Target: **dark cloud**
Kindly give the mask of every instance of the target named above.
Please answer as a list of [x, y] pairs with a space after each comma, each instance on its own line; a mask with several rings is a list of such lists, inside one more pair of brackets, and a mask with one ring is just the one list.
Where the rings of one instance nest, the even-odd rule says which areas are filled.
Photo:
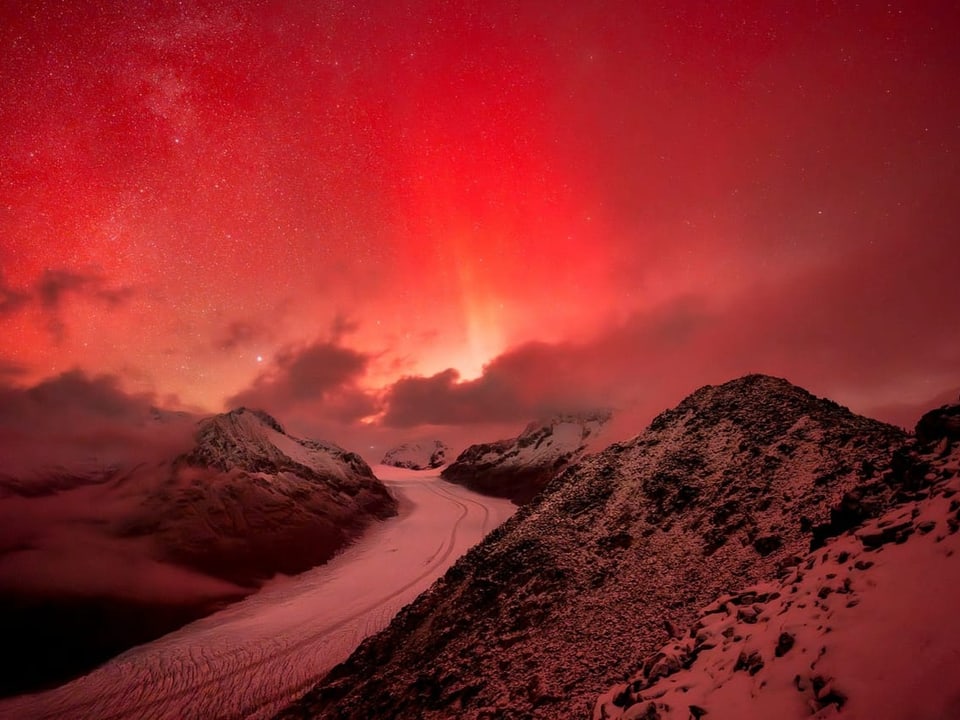
[[[960, 284], [946, 282], [950, 271], [934, 251], [916, 251], [891, 259], [892, 249], [879, 252], [868, 247], [854, 262], [815, 265], [782, 278], [756, 278], [738, 294], [725, 301], [689, 296], [633, 316], [581, 343], [530, 343], [513, 348], [489, 362], [479, 378], [463, 382], [452, 368], [430, 377], [404, 377], [385, 390], [382, 425], [397, 428], [526, 420], [552, 411], [609, 406], [636, 417], [635, 433], [656, 413], [672, 405], [701, 385], [719, 383], [754, 371], [782, 377], [880, 419], [913, 424], [928, 396], [905, 398], [905, 387], [952, 387], [960, 378], [960, 325], [952, 312], [931, 317], [930, 308], [952, 308], [960, 304]], [[876, 399], [898, 395], [907, 401], [907, 408], [881, 407]]]
[[331, 341], [335, 343], [341, 342], [344, 336], [356, 332], [359, 328], [359, 323], [343, 313], [337, 313], [331, 324]]
[[68, 295], [74, 294], [89, 297], [106, 303], [111, 306], [120, 306], [136, 293], [130, 286], [115, 288], [109, 287], [106, 278], [100, 274], [89, 272], [78, 272], [62, 269], [47, 269], [35, 285], [34, 292], [46, 310], [57, 310]]
[[264, 327], [258, 324], [244, 321], [235, 321], [228, 324], [222, 335], [216, 340], [215, 345], [217, 349], [227, 352], [233, 351], [243, 347], [248, 347], [261, 340], [268, 338], [269, 334]]
[[405, 377], [390, 386], [384, 396], [386, 410], [381, 423], [391, 427], [409, 427], [422, 424], [449, 425], [522, 421], [555, 412], [630, 405], [643, 383], [644, 370], [651, 372], [659, 353], [681, 352], [702, 331], [710, 325], [710, 319], [695, 298], [684, 298], [654, 312], [636, 315], [624, 323], [584, 343], [527, 343], [498, 356], [485, 367], [480, 378], [461, 382], [457, 371], [449, 369], [430, 377]]
[[157, 399], [151, 394], [131, 394], [124, 391], [117, 377], [105, 375], [90, 377], [78, 370], [72, 370], [29, 387], [0, 386], [0, 456], [6, 459], [0, 473], [14, 474], [54, 467], [93, 462], [102, 466], [134, 460], [140, 462], [153, 457], [165, 457], [185, 448], [193, 431], [193, 420], [184, 414], [167, 413], [157, 409]]
[[2, 360], [0, 360], [0, 384], [17, 377], [21, 377], [27, 374], [28, 370], [25, 366], [18, 363]]
[[39, 307], [46, 316], [47, 328], [57, 342], [61, 342], [67, 332], [60, 314], [63, 306], [69, 297], [81, 297], [105, 304], [111, 308], [117, 308], [126, 304], [137, 293], [132, 286], [112, 287], [105, 276], [94, 272], [81, 272], [65, 269], [46, 269], [33, 286], [24, 289], [16, 290], [7, 286], [0, 279], [0, 316], [12, 314], [33, 304]]
[[286, 350], [278, 355], [269, 369], [254, 380], [250, 387], [229, 398], [226, 403], [227, 407], [248, 406], [262, 408], [281, 415], [298, 411], [310, 411], [345, 422], [355, 421], [376, 411], [376, 402], [356, 385], [365, 372], [370, 359], [367, 355], [332, 342], [321, 341], [304, 348]]
[[6, 285], [2, 278], [0, 278], [0, 316], [12, 314], [18, 311], [29, 303], [30, 299], [30, 294], [16, 290]]

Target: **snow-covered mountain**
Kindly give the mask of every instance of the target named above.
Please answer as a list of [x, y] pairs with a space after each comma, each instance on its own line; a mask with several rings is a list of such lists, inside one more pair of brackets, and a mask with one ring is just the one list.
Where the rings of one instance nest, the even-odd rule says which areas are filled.
[[425, 470], [438, 468], [444, 465], [447, 461], [450, 451], [448, 446], [440, 440], [404, 443], [388, 450], [382, 458], [381, 464], [414, 470]]
[[396, 513], [396, 503], [360, 456], [331, 444], [289, 436], [275, 419], [261, 411], [242, 408], [201, 422], [193, 449], [174, 460], [166, 478], [147, 495], [139, 511], [122, 525], [125, 536], [147, 535], [160, 544], [167, 559], [243, 585], [253, 584], [276, 573], [296, 573], [326, 561], [360, 531], [371, 519], [387, 517]]
[[560, 719], [589, 716], [601, 695], [646, 657], [698, 617], [698, 609], [725, 592], [774, 577], [817, 543], [852, 525], [887, 512], [904, 489], [890, 479], [891, 452], [905, 442], [907, 435], [897, 428], [856, 415], [830, 401], [817, 398], [781, 379], [753, 375], [715, 387], [706, 386], [658, 417], [642, 435], [587, 458], [563, 471], [531, 502], [452, 567], [441, 580], [398, 615], [386, 630], [370, 639], [281, 717], [337, 717]]
[[958, 601], [960, 597], [960, 499], [960, 405], [929, 412], [918, 424], [917, 439], [901, 452], [883, 481], [899, 488], [894, 505], [878, 518], [859, 524], [784, 568], [778, 578], [722, 595], [703, 610], [690, 628], [639, 663], [623, 662], [636, 673], [626, 682], [614, 686], [600, 697], [593, 712], [593, 719], [685, 720], [703, 717], [715, 719], [837, 717], [852, 720], [960, 718], [960, 694], [955, 679], [960, 677]]
[[[9, 657], [17, 657], [17, 668], [0, 676], [0, 693], [16, 692], [77, 673], [134, 644], [147, 641], [245, 595], [276, 573], [296, 573], [326, 561], [372, 521], [396, 513], [396, 502], [359, 456], [328, 444], [292, 437], [268, 414], [244, 408], [205, 419], [191, 429], [186, 418], [182, 439], [168, 446], [145, 448], [139, 461], [136, 447], [127, 449], [122, 456], [133, 460], [103, 464], [92, 459], [77, 468], [40, 469], [1, 480], [0, 492], [0, 630]], [[176, 420], [157, 416], [157, 426]]]
[[468, 447], [440, 474], [444, 479], [463, 485], [478, 492], [509, 498], [518, 503], [528, 502], [555, 476], [586, 453], [590, 447], [595, 445], [611, 415], [607, 410], [572, 414], [558, 414], [546, 419], [529, 423], [518, 437]]

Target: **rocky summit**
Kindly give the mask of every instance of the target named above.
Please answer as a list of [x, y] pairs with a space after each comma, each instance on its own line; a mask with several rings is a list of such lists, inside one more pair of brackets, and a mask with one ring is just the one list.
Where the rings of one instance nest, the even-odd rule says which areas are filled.
[[146, 496], [137, 514], [123, 523], [123, 535], [147, 535], [161, 546], [163, 554], [170, 560], [247, 586], [279, 572], [294, 574], [326, 561], [373, 520], [396, 514], [396, 502], [360, 456], [332, 444], [293, 437], [271, 416], [262, 411], [242, 408], [201, 421], [194, 448], [174, 460], [165, 478]]
[[529, 501], [554, 477], [586, 454], [611, 418], [611, 413], [606, 410], [573, 414], [558, 414], [544, 420], [530, 422], [518, 437], [495, 442], [472, 445], [465, 450], [441, 474], [445, 480], [463, 485], [478, 492], [508, 498], [519, 504]]
[[944, 678], [957, 677], [960, 667], [956, 647], [960, 634], [956, 620], [956, 591], [960, 584], [960, 567], [955, 559], [960, 543], [960, 404], [930, 412], [920, 420], [915, 438], [897, 452], [894, 466], [884, 473], [884, 484], [899, 488], [890, 507], [877, 518], [863, 521], [784, 568], [777, 578], [722, 595], [704, 608], [692, 626], [640, 662], [625, 662], [635, 670], [628, 682], [615, 685], [597, 699], [593, 720], [685, 720], [705, 716], [717, 720], [840, 716], [855, 719], [960, 717], [960, 695]]
[[452, 567], [440, 581], [401, 612], [388, 628], [370, 639], [281, 716], [327, 718], [537, 718], [555, 720], [590, 716], [600, 695], [625, 678], [639, 662], [696, 620], [699, 609], [725, 592], [774, 577], [808, 551], [814, 542], [825, 542], [848, 524], [882, 514], [903, 490], [891, 481], [891, 453], [908, 439], [902, 430], [855, 414], [777, 378], [752, 375], [718, 386], [704, 387], [658, 417], [634, 440], [617, 444], [564, 470], [531, 502]]

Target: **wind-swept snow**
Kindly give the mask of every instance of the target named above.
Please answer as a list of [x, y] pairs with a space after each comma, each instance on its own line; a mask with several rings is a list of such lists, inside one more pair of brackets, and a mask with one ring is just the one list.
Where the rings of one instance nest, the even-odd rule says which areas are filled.
[[101, 720], [128, 718], [199, 718], [268, 717], [321, 677], [332, 666], [345, 659], [366, 636], [384, 627], [398, 610], [432, 584], [462, 554], [516, 510], [509, 501], [481, 496], [426, 473], [379, 466], [376, 471], [400, 501], [400, 516], [373, 525], [363, 538], [325, 565], [292, 578], [279, 578], [249, 598], [147, 645], [133, 648], [87, 675], [54, 690], [0, 701], [0, 718], [94, 718]]

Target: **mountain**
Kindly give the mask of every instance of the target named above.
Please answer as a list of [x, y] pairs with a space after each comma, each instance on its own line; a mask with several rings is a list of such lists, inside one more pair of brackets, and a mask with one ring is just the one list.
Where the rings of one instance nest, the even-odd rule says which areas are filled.
[[545, 420], [531, 422], [518, 437], [490, 443], [472, 445], [462, 452], [441, 474], [444, 479], [467, 487], [478, 492], [508, 498], [520, 504], [529, 501], [555, 476], [585, 454], [611, 416], [607, 411], [575, 414], [558, 414]]
[[[0, 630], [7, 658], [16, 658], [15, 666], [0, 675], [0, 694], [11, 694], [60, 682], [136, 644], [149, 641], [247, 594], [276, 573], [295, 573], [326, 561], [373, 521], [396, 513], [396, 502], [360, 457], [335, 446], [289, 436], [275, 419], [262, 412], [243, 408], [204, 420], [192, 427], [189, 419], [156, 417], [158, 434], [163, 423], [184, 422], [183, 438], [167, 448], [140, 448], [142, 460], [104, 465], [92, 459], [75, 468], [40, 469], [0, 480]], [[138, 457], [136, 447], [124, 456]]]
[[889, 508], [900, 489], [888, 482], [892, 451], [908, 439], [900, 429], [862, 417], [779, 379], [754, 374], [719, 386], [699, 389], [677, 407], [658, 416], [644, 433], [568, 467], [533, 500], [454, 565], [441, 580], [400, 613], [387, 629], [369, 640], [280, 717], [353, 718], [572, 718], [592, 712], [599, 696], [632, 669], [624, 664], [657, 651], [676, 631], [695, 622], [699, 608], [730, 589], [772, 578], [819, 542]]
[[955, 685], [942, 679], [960, 676], [960, 658], [956, 650], [960, 632], [956, 609], [960, 583], [960, 567], [955, 558], [960, 545], [960, 404], [928, 413], [918, 423], [916, 440], [901, 450], [884, 481], [901, 488], [892, 507], [876, 519], [860, 524], [784, 569], [779, 578], [723, 595], [702, 610], [690, 629], [641, 661], [621, 663], [634, 673], [626, 683], [617, 684], [601, 696], [594, 709], [593, 719], [684, 720], [706, 716], [712, 720], [739, 720], [746, 717], [793, 718], [832, 716], [868, 720], [960, 717], [960, 696]]
[[450, 451], [448, 446], [440, 440], [429, 442], [417, 442], [401, 444], [387, 451], [381, 460], [381, 464], [415, 470], [423, 470], [439, 468], [445, 464]]
[[121, 526], [125, 536], [148, 536], [158, 542], [168, 560], [244, 585], [251, 585], [276, 573], [293, 574], [325, 562], [374, 519], [383, 519], [396, 513], [396, 502], [361, 458], [334, 445], [290, 436], [275, 419], [263, 412], [242, 408], [201, 422], [193, 449], [175, 459], [166, 478], [145, 497], [140, 511]]

